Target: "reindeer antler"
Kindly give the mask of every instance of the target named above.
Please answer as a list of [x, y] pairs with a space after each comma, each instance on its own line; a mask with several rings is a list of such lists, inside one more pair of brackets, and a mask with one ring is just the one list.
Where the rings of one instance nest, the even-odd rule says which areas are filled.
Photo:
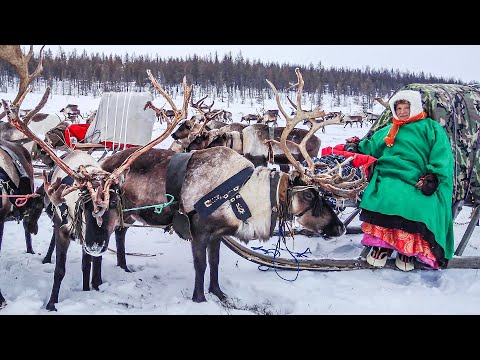
[[40, 102], [34, 109], [29, 111], [21, 120], [19, 114], [20, 106], [30, 89], [29, 88], [30, 83], [40, 74], [43, 69], [42, 62], [42, 53], [44, 46], [40, 49], [39, 62], [35, 71], [31, 75], [28, 70], [28, 64], [32, 57], [33, 53], [33, 46], [30, 46], [30, 51], [25, 57], [19, 45], [0, 45], [0, 58], [12, 65], [16, 70], [20, 79], [20, 86], [17, 95], [10, 106], [3, 98], [2, 102], [9, 121], [13, 126], [35, 142], [45, 151], [49, 154], [53, 161], [63, 170], [69, 175], [81, 182], [86, 180], [73, 170], [60, 159], [52, 148], [34, 134], [27, 126], [31, 118], [43, 108], [47, 100], [50, 93], [50, 87], [47, 87], [43, 96]]
[[[224, 111], [225, 110], [220, 110], [216, 112], [211, 112], [211, 108], [213, 107], [214, 101], [213, 101], [211, 105], [202, 105], [204, 100], [205, 100], [208, 95], [207, 95], [195, 103], [191, 102], [191, 107], [193, 107], [198, 112], [202, 115], [203, 120], [203, 124], [201, 126], [198, 131], [194, 132], [195, 135], [201, 134], [205, 127], [208, 122]], [[205, 108], [208, 109], [208, 112], [204, 111]]]
[[[308, 183], [317, 185], [328, 191], [341, 196], [354, 196], [366, 186], [366, 177], [362, 169], [362, 178], [354, 182], [350, 182], [354, 175], [353, 171], [345, 177], [342, 176], [341, 170], [343, 165], [352, 159], [350, 158], [326, 172], [322, 174], [315, 174], [315, 164], [306, 150], [306, 144], [309, 138], [319, 129], [325, 126], [341, 122], [343, 115], [341, 114], [332, 119], [317, 123], [314, 119], [328, 115], [317, 107], [311, 111], [303, 111], [301, 108], [301, 101], [304, 83], [303, 78], [298, 68], [295, 71], [299, 82], [289, 87], [298, 86], [296, 105], [289, 99], [291, 104], [297, 109], [295, 117], [290, 117], [286, 112], [280, 102], [279, 94], [276, 88], [268, 79], [266, 80], [274, 92], [276, 101], [280, 111], [286, 120], [286, 126], [280, 137], [280, 142], [273, 140], [269, 140], [279, 143], [289, 161], [295, 168], [298, 172], [302, 180]], [[292, 155], [287, 146], [287, 138], [290, 133], [298, 123], [305, 120], [311, 122], [311, 128], [299, 144], [288, 142], [297, 146], [308, 165], [307, 172], [301, 165]], [[338, 174], [333, 173], [338, 169]]]
[[390, 107], [388, 103], [389, 102], [387, 102], [380, 97], [375, 97], [374, 100], [375, 100], [385, 107], [387, 109], [391, 108]]
[[43, 49], [45, 45], [41, 47], [39, 54], [39, 61], [37, 67], [33, 73], [29, 75], [28, 65], [33, 55], [33, 45], [31, 45], [28, 54], [24, 55], [20, 46], [21, 45], [0, 45], [0, 58], [8, 62], [13, 66], [14, 66], [20, 78], [20, 82], [19, 91], [13, 103], [18, 105], [20, 108], [20, 105], [27, 93], [27, 88], [31, 83], [43, 70], [42, 62], [43, 58]]

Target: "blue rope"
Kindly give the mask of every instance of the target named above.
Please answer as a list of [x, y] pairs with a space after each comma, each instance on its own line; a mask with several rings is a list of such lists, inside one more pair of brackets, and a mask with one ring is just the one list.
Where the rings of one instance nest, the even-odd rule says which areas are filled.
[[[277, 268], [273, 267], [276, 274], [282, 279], [286, 281], [295, 281], [298, 277], [300, 270], [299, 265], [299, 261], [297, 257], [306, 257], [307, 251], [311, 254], [309, 247], [302, 253], [297, 253], [297, 256], [289, 250], [286, 244], [284, 230], [285, 232], [285, 224], [279, 224], [279, 232], [278, 239], [276, 244], [275, 249], [263, 249], [263, 247], [256, 248], [263, 251], [267, 254], [272, 250], [274, 250], [273, 257], [273, 263], [276, 257], [280, 255], [281, 244], [281, 240], [284, 240], [285, 247], [291, 256], [295, 259], [297, 267], [297, 271], [296, 275], [294, 279], [287, 279], [281, 276], [278, 272]], [[264, 265], [259, 265], [258, 270], [263, 271], [267, 271], [272, 267]]]

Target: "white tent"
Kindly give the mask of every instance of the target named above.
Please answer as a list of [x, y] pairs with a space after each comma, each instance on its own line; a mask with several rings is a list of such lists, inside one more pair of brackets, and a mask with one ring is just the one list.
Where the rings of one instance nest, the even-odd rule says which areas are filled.
[[87, 130], [84, 143], [106, 143], [109, 147], [116, 148], [124, 148], [128, 145], [144, 145], [150, 142], [153, 130], [154, 123], [156, 119], [155, 113], [152, 109], [148, 108], [144, 110], [145, 104], [149, 101], [153, 101], [153, 95], [148, 92], [111, 92], [103, 94], [97, 112], [96, 117]]

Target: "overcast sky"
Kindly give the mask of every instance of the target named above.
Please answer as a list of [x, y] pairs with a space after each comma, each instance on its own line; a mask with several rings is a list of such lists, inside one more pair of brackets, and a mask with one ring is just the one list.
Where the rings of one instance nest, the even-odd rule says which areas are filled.
[[81, 53], [85, 49], [88, 54], [98, 52], [107, 54], [112, 53], [122, 55], [126, 53], [133, 55], [147, 54], [152, 55], [158, 54], [161, 58], [176, 57], [182, 57], [195, 54], [202, 56], [218, 52], [219, 56], [229, 52], [235, 57], [241, 50], [243, 57], [252, 60], [259, 59], [263, 62], [271, 62], [308, 65], [311, 63], [317, 65], [320, 61], [324, 67], [346, 67], [352, 69], [364, 69], [367, 65], [374, 69], [392, 69], [417, 73], [423, 71], [426, 75], [430, 74], [447, 78], [453, 77], [454, 79], [466, 82], [480, 82], [480, 45], [47, 45], [54, 53], [58, 53], [60, 46], [65, 52], [70, 52], [74, 49]]

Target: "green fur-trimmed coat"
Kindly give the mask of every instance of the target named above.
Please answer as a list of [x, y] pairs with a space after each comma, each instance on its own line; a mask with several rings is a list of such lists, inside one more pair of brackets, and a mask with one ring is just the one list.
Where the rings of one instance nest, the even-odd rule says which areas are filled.
[[[429, 118], [400, 126], [393, 147], [387, 147], [383, 139], [387, 134], [392, 125], [387, 126], [375, 132], [371, 138], [362, 140], [359, 144], [358, 149], [360, 153], [376, 157], [377, 161], [372, 178], [364, 192], [359, 207], [387, 215], [397, 215], [412, 221], [423, 222], [435, 237], [435, 241], [444, 249], [445, 259], [451, 259], [454, 251], [454, 240], [452, 210], [454, 160], [448, 136], [441, 125]], [[415, 185], [420, 177], [428, 173], [434, 173], [438, 178], [440, 184], [432, 196], [425, 196]]]

